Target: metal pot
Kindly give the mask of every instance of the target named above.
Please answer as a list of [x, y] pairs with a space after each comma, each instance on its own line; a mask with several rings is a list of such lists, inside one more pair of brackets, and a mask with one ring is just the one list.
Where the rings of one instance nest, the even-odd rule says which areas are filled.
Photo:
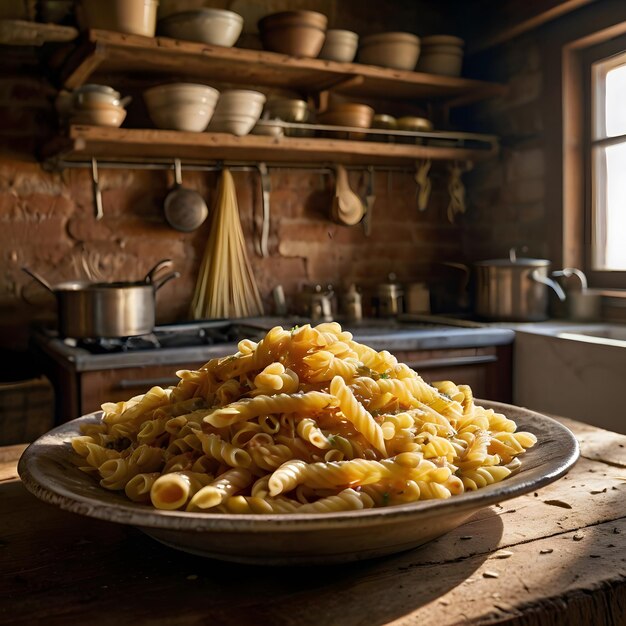
[[172, 272], [159, 279], [155, 278], [159, 271], [172, 266], [171, 260], [163, 260], [156, 264], [141, 281], [99, 283], [77, 280], [50, 285], [45, 279], [27, 268], [21, 268], [55, 295], [58, 307], [59, 332], [62, 337], [69, 337], [78, 339], [126, 337], [150, 333], [155, 327], [155, 293], [167, 282], [181, 275], [177, 272]]
[[548, 318], [548, 287], [553, 289], [561, 301], [565, 301], [565, 295], [560, 285], [549, 277], [550, 261], [543, 259], [517, 258], [512, 249], [509, 259], [498, 259], [482, 261], [475, 264], [476, 270], [476, 292], [475, 311], [478, 316], [489, 320], [531, 322], [541, 321]]

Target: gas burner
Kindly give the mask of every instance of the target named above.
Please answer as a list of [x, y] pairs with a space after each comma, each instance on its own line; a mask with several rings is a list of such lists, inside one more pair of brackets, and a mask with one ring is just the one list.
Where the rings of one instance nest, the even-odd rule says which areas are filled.
[[119, 338], [106, 338], [84, 339], [77, 340], [71, 339], [64, 340], [67, 345], [72, 345], [84, 349], [93, 354], [101, 354], [156, 349], [160, 347], [157, 337], [152, 333], [144, 335]]

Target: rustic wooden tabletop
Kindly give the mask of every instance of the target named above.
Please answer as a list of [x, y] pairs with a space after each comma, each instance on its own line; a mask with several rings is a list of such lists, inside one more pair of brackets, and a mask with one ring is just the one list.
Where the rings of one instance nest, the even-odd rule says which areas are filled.
[[223, 563], [179, 552], [157, 543], [134, 528], [78, 516], [41, 502], [25, 490], [18, 477], [15, 465], [25, 446], [0, 447], [0, 624], [211, 624], [223, 626], [305, 625], [419, 625], [486, 624], [617, 626], [626, 625], [626, 437], [569, 420], [561, 419], [576, 435], [581, 445], [581, 458], [566, 476], [541, 490], [480, 511], [461, 527], [418, 549], [390, 557], [348, 565], [299, 568], [269, 568]]

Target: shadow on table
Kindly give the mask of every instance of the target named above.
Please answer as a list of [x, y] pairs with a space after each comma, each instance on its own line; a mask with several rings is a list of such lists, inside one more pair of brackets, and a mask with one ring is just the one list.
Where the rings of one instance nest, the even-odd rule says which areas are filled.
[[[21, 483], [0, 484], [0, 498], [8, 506], [2, 540], [6, 541], [0, 559], [12, 616], [21, 615], [27, 624], [30, 618], [45, 614], [47, 624], [88, 622], [92, 625], [142, 623], [277, 626], [285, 625], [378, 626], [402, 617], [437, 599], [470, 577], [496, 547], [502, 535], [502, 521], [493, 509], [483, 509], [460, 527], [419, 548], [392, 556], [342, 565], [295, 567], [276, 567], [241, 565], [199, 557], [163, 546], [132, 527], [82, 517], [41, 502], [26, 493]], [[20, 540], [17, 525], [26, 514], [32, 522], [27, 544]], [[24, 509], [14, 517], [7, 512]]]

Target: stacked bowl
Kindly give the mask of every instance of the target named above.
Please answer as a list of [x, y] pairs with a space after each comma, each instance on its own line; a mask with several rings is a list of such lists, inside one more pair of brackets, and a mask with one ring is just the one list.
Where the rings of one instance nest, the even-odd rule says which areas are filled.
[[146, 90], [143, 95], [150, 117], [157, 128], [169, 130], [176, 130], [192, 132], [201, 132], [205, 130], [214, 112], [219, 95], [218, 90], [207, 85], [192, 83], [173, 83], [157, 86]]
[[258, 26], [263, 47], [267, 50], [297, 57], [317, 57], [321, 50], [325, 40], [328, 18], [323, 14], [314, 11], [300, 10], [294, 10], [270, 14], [259, 20]]
[[422, 37], [422, 51], [417, 66], [417, 71], [450, 76], [460, 76], [462, 68], [464, 41], [458, 37], [447, 35], [437, 35]]
[[357, 33], [348, 30], [334, 29], [329, 29], [326, 33], [325, 40], [318, 58], [340, 62], [352, 62], [356, 55], [359, 37]]
[[122, 99], [120, 93], [111, 87], [105, 85], [91, 84], [86, 84], [73, 91], [71, 103], [70, 124], [120, 127], [126, 116], [126, 110], [124, 106], [131, 98]]
[[226, 47], [232, 47], [240, 36], [243, 26], [243, 17], [235, 12], [223, 9], [213, 8], [201, 8], [201, 9], [172, 14], [158, 22], [158, 30], [161, 35], [181, 40], [191, 41]]
[[402, 70], [413, 70], [420, 55], [420, 39], [416, 35], [406, 32], [388, 32], [370, 35], [362, 38], [359, 48], [359, 62], [367, 64]]
[[251, 90], [240, 89], [224, 90], [220, 96], [214, 113], [208, 128], [208, 132], [217, 132], [228, 133], [240, 136], [249, 134], [259, 120], [266, 100], [264, 93]]

